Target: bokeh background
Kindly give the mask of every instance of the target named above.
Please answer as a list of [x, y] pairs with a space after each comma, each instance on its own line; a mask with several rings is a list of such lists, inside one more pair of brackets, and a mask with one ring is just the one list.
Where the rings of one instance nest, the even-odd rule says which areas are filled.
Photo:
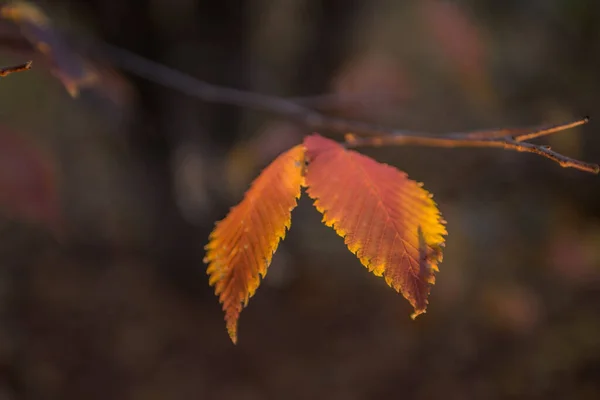
[[[239, 201], [250, 182], [275, 155], [299, 142], [309, 129], [279, 116], [226, 105], [210, 104], [141, 76], [157, 70], [118, 49], [124, 49], [207, 82], [284, 97], [294, 97], [324, 113], [420, 131], [441, 132], [554, 123], [590, 114], [590, 124], [543, 139], [559, 152], [591, 162], [600, 162], [600, 3], [596, 0], [465, 1], [155, 0], [68, 0], [38, 2], [49, 18], [42, 30], [5, 17], [0, 23], [0, 64], [8, 65], [34, 59], [34, 70], [0, 78], [0, 399], [390, 399], [600, 399], [600, 182], [598, 176], [564, 168], [540, 157], [491, 149], [442, 149], [409, 147], [364, 149], [364, 153], [399, 167], [434, 193], [450, 233], [428, 312], [412, 322], [409, 303], [362, 267], [304, 198], [294, 213], [291, 231], [274, 258], [267, 277], [241, 316], [238, 346], [233, 346], [226, 333], [222, 313], [205, 274], [203, 246], [214, 223]], [[42, 35], [53, 51], [25, 46]], [[340, 140], [338, 133], [320, 132]]]

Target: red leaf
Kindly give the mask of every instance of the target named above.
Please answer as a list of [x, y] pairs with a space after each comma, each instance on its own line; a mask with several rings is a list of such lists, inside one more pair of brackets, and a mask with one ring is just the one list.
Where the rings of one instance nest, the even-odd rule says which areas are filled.
[[60, 224], [61, 219], [59, 195], [57, 188], [57, 178], [56, 167], [52, 159], [46, 154], [36, 147], [34, 143], [3, 128], [0, 133], [0, 212], [4, 214], [31, 222], [40, 223], [52, 229], [55, 233], [59, 233], [61, 229]]
[[228, 333], [233, 342], [237, 343], [237, 323], [241, 309], [247, 305], [249, 298], [253, 296], [260, 283], [260, 278], [265, 276], [273, 255], [291, 224], [291, 211], [296, 207], [303, 183], [304, 148], [301, 144], [278, 156], [256, 179], [240, 204], [232, 208], [224, 220], [218, 222], [210, 237], [209, 243], [206, 247], [207, 253], [204, 261], [209, 264], [206, 272], [210, 275], [209, 283], [215, 286], [215, 292], [223, 306]]
[[409, 180], [406, 174], [388, 165], [379, 163], [354, 151], [348, 151], [335, 142], [315, 134], [306, 138], [304, 142], [306, 148], [308, 165], [306, 175], [307, 192], [314, 201], [315, 206], [323, 215], [323, 222], [344, 238], [347, 246], [371, 272], [378, 276], [384, 276], [386, 283], [403, 294], [415, 309], [413, 317], [425, 312], [430, 287], [435, 281], [434, 272], [438, 270], [437, 264], [442, 258], [441, 250], [446, 232], [439, 212], [429, 193], [423, 189], [419, 183]]
[[434, 0], [426, 0], [419, 3], [422, 9], [423, 24], [427, 27], [446, 58], [465, 76], [474, 75], [479, 76], [485, 74], [485, 44], [480, 31], [473, 21], [458, 4]]

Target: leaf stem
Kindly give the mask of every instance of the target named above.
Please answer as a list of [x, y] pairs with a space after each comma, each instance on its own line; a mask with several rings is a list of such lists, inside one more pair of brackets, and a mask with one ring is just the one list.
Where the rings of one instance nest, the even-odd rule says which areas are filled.
[[25, 63], [13, 66], [3, 67], [0, 68], [0, 77], [4, 77], [8, 75], [13, 73], [26, 71], [31, 69], [32, 65], [32, 61], [28, 61]]

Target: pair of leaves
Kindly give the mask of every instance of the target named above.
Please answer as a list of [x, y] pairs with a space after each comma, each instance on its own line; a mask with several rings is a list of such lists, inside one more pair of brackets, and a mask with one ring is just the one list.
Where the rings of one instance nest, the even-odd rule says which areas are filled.
[[215, 292], [223, 306], [227, 330], [232, 341], [237, 343], [237, 324], [240, 313], [254, 294], [266, 272], [279, 243], [291, 226], [291, 211], [295, 208], [303, 186], [307, 187], [307, 193], [314, 201], [315, 208], [323, 214], [323, 223], [331, 227], [344, 238], [348, 249], [358, 257], [362, 264], [377, 276], [383, 276], [387, 284], [404, 295], [414, 309], [413, 318], [426, 311], [430, 287], [435, 281], [434, 274], [442, 257], [441, 249], [446, 231], [440, 214], [429, 193], [418, 183], [408, 179], [406, 174], [354, 151], [347, 150], [336, 142], [315, 134], [305, 138], [304, 143], [296, 146], [277, 157], [252, 184], [241, 203], [231, 209], [225, 219], [217, 223], [209, 239], [205, 261], [208, 265], [209, 283], [215, 286]]

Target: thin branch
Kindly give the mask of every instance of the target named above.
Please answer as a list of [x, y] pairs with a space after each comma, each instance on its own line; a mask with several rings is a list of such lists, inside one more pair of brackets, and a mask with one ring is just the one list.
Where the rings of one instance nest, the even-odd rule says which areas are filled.
[[271, 113], [294, 120], [313, 130], [327, 130], [340, 133], [354, 132], [363, 136], [398, 135], [422, 135], [413, 131], [393, 129], [362, 122], [327, 116], [297, 102], [293, 99], [289, 99], [247, 91], [214, 85], [203, 81], [177, 70], [147, 59], [122, 48], [105, 44], [100, 46], [103, 56], [109, 59], [120, 68], [150, 81], [191, 96], [206, 102], [231, 105]]
[[596, 174], [600, 173], [600, 166], [573, 159], [553, 151], [548, 146], [529, 143], [524, 141], [530, 139], [562, 131], [587, 123], [590, 118], [585, 118], [569, 122], [563, 124], [527, 129], [522, 128], [447, 134], [438, 136], [432, 135], [389, 135], [361, 138], [353, 134], [345, 134], [346, 146], [351, 148], [369, 146], [377, 147], [395, 145], [411, 145], [452, 148], [465, 147], [479, 147], [498, 148], [520, 152], [524, 152], [536, 154], [556, 162], [563, 167], [576, 169]]
[[527, 152], [540, 155], [556, 162], [564, 168], [573, 168], [592, 173], [597, 174], [600, 172], [600, 167], [596, 164], [588, 163], [570, 158], [551, 150], [549, 146], [541, 146], [525, 142], [520, 142], [507, 140], [506, 145], [510, 147], [505, 147], [521, 152]]
[[14, 66], [12, 66], [4, 67], [0, 68], [0, 77], [4, 77], [8, 75], [13, 73], [26, 71], [31, 69], [32, 63], [32, 61], [28, 61], [28, 62]]
[[499, 139], [508, 137], [512, 137], [516, 141], [520, 142], [530, 140], [539, 137], [562, 131], [585, 124], [590, 121], [588, 116], [583, 118], [570, 122], [560, 124], [544, 125], [536, 127], [520, 128], [507, 128], [495, 130], [475, 131], [463, 134], [458, 134], [461, 138], [478, 139]]
[[103, 55], [109, 58], [121, 68], [151, 81], [184, 93], [207, 102], [232, 105], [272, 113], [295, 120], [313, 130], [325, 130], [346, 134], [346, 143], [348, 147], [399, 145], [414, 145], [452, 148], [457, 147], [489, 147], [536, 154], [554, 161], [563, 167], [569, 167], [596, 174], [600, 172], [599, 166], [570, 158], [555, 152], [546, 146], [532, 144], [525, 141], [569, 129], [587, 123], [589, 119], [585, 118], [558, 125], [546, 125], [535, 128], [520, 128], [465, 132], [454, 132], [440, 135], [388, 128], [363, 122], [328, 116], [318, 112], [303, 103], [311, 103], [296, 99], [289, 99], [214, 85], [197, 79], [181, 72], [117, 47], [105, 45]]
[[294, 118], [310, 118], [311, 110], [293, 102], [277, 97], [215, 85], [201, 81], [182, 72], [142, 57], [127, 50], [112, 46], [105, 45], [106, 53], [105, 55], [121, 68], [153, 82], [189, 95], [206, 102], [232, 105], [255, 110], [268, 112]]
[[585, 124], [589, 122], [589, 118], [587, 116], [579, 120], [574, 121], [570, 123], [559, 125], [550, 126], [524, 133], [520, 135], [516, 135], [514, 138], [515, 141], [520, 142], [527, 141], [539, 137], [569, 129]]

